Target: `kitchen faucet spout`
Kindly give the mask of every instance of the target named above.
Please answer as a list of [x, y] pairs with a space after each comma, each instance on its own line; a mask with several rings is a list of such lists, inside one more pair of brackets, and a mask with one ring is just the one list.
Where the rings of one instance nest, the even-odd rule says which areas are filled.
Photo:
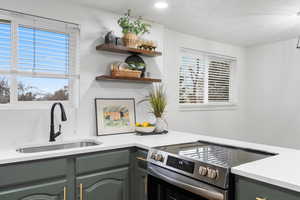
[[50, 131], [50, 137], [49, 141], [52, 142], [54, 142], [57, 137], [62, 134], [61, 129], [61, 124], [59, 124], [59, 128], [58, 132], [55, 133], [54, 126], [54, 111], [56, 106], [59, 105], [61, 112], [61, 121], [67, 121], [67, 119], [64, 107], [63, 107], [62, 103], [58, 102], [57, 102], [53, 104], [51, 108], [51, 114]]

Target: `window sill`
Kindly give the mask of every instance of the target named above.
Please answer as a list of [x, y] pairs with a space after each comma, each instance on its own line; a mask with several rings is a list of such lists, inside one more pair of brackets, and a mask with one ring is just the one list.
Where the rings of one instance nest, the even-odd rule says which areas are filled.
[[179, 112], [180, 111], [216, 111], [221, 110], [219, 111], [225, 110], [223, 111], [230, 110], [237, 110], [238, 108], [238, 104], [231, 103], [233, 104], [214, 104], [196, 105], [191, 105], [193, 104], [187, 105], [178, 105]]
[[60, 102], [67, 108], [75, 108], [69, 102], [61, 101], [48, 102], [50, 101], [46, 102], [30, 102], [14, 104], [0, 104], [0, 110], [48, 110], [51, 108], [52, 104], [56, 102]]

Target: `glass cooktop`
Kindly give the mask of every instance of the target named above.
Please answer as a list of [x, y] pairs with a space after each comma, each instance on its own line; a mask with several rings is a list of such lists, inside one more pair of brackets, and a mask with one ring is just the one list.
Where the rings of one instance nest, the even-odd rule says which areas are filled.
[[266, 158], [275, 155], [275, 154], [260, 151], [238, 148], [210, 143], [202, 142], [195, 142], [197, 143], [192, 143], [176, 145], [167, 146], [156, 148], [162, 151], [177, 155], [183, 158], [185, 157], [202, 162], [223, 167], [228, 168], [240, 165], [246, 163]]

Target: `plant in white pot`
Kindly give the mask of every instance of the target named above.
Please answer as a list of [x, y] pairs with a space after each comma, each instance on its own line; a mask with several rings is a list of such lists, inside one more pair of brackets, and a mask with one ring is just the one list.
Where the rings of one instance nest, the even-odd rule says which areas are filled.
[[163, 85], [161, 84], [157, 84], [159, 85], [153, 85], [153, 87], [149, 92], [148, 96], [140, 102], [146, 101], [149, 102], [151, 108], [150, 112], [153, 113], [156, 118], [155, 131], [156, 132], [162, 132], [167, 128], [167, 124], [164, 118], [164, 116], [167, 104], [167, 99], [165, 90]]
[[138, 43], [138, 36], [146, 33], [150, 33], [150, 29], [151, 25], [146, 23], [142, 22], [142, 18], [140, 17], [135, 18], [131, 16], [131, 10], [129, 9], [123, 16], [118, 19], [118, 23], [121, 28], [124, 35], [123, 36], [123, 41], [125, 46], [133, 48], [136, 48]]

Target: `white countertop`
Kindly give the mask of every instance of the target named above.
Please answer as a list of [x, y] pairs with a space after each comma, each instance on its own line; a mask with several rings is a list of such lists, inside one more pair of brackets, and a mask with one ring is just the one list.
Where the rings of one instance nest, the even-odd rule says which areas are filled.
[[123, 148], [136, 146], [137, 147], [147, 149], [157, 146], [194, 142], [199, 140], [252, 149], [265, 151], [278, 154], [275, 156], [238, 166], [231, 169], [232, 173], [285, 188], [300, 192], [300, 173], [298, 173], [300, 162], [300, 150], [291, 149], [259, 144], [245, 142], [234, 140], [212, 137], [189, 133], [172, 131], [169, 131], [169, 133], [165, 135], [147, 136], [138, 136], [134, 134], [127, 134], [107, 136], [83, 138], [89, 140], [95, 140], [102, 143], [101, 145], [88, 147], [59, 150], [37, 153], [21, 153], [17, 152], [13, 149], [4, 150], [0, 151], [0, 165], [33, 160], [51, 158], [78, 154]]

